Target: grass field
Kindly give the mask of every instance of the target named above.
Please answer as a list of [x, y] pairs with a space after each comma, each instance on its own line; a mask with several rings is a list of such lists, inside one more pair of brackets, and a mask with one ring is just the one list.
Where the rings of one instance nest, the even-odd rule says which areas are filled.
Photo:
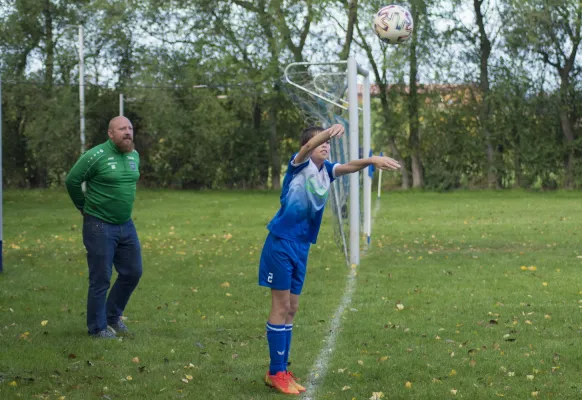
[[[579, 246], [582, 204], [582, 193], [464, 192], [444, 194], [418, 193], [385, 193], [374, 221], [373, 246], [362, 259], [351, 304], [343, 315], [335, 349], [330, 355], [327, 374], [318, 378], [317, 399], [368, 399], [373, 398], [400, 399], [582, 398], [582, 250]], [[0, 275], [0, 398], [94, 399], [271, 399], [285, 397], [271, 392], [261, 381], [269, 363], [264, 328], [270, 302], [268, 290], [257, 286], [257, 267], [266, 225], [278, 208], [278, 193], [139, 191], [134, 214], [144, 254], [144, 275], [126, 310], [127, 324], [135, 335], [120, 341], [101, 341], [88, 338], [85, 326], [87, 270], [80, 229], [82, 220], [63, 191], [9, 191], [4, 193], [4, 273]], [[323, 349], [333, 315], [341, 301], [349, 271], [331, 237], [331, 223], [329, 214], [310, 256], [308, 274], [295, 326], [291, 359], [293, 372], [307, 382], [312, 366]]]

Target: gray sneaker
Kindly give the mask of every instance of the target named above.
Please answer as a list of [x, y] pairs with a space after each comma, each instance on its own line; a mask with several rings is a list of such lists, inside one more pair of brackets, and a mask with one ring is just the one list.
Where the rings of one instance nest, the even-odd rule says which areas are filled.
[[90, 334], [90, 336], [94, 338], [107, 339], [116, 339], [117, 337], [114, 332], [110, 332], [109, 330], [102, 330], [94, 334]]
[[116, 323], [108, 325], [107, 330], [111, 333], [115, 335], [117, 334], [121, 334], [121, 335], [130, 333], [127, 327], [120, 318]]

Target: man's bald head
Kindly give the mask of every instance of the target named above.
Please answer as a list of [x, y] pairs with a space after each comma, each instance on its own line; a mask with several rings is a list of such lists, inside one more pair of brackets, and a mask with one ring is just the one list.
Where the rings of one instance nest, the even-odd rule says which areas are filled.
[[133, 127], [130, 121], [126, 117], [118, 116], [110, 120], [108, 130], [108, 134], [109, 138], [113, 141], [120, 151], [125, 153], [130, 152], [134, 150], [133, 133]]
[[108, 130], [111, 130], [116, 126], [120, 124], [127, 124], [127, 123], [131, 124], [131, 122], [126, 117], [122, 116], [117, 116], [110, 120], [108, 128]]

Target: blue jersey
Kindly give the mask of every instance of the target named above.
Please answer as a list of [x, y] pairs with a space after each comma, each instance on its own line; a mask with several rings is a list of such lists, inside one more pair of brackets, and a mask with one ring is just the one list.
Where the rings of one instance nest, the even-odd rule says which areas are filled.
[[298, 165], [293, 162], [297, 153], [290, 160], [284, 180], [280, 199], [281, 207], [275, 216], [267, 226], [270, 232], [276, 236], [289, 240], [308, 243], [315, 243], [318, 235], [326, 202], [328, 197], [330, 185], [334, 178], [334, 169], [337, 163], [332, 163], [326, 160], [322, 168], [318, 169], [314, 162], [310, 159]]

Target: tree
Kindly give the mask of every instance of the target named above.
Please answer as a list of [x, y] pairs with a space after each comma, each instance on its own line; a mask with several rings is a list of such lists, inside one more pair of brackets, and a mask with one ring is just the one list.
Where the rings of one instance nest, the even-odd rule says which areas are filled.
[[[479, 127], [485, 149], [487, 181], [488, 187], [493, 188], [499, 187], [496, 154], [496, 141], [491, 122], [491, 85], [490, 80], [491, 58], [493, 53], [498, 50], [498, 45], [501, 39], [499, 29], [503, 26], [500, 22], [500, 5], [490, 0], [473, 0], [471, 6], [460, 0], [452, 0], [451, 9], [440, 14], [452, 23], [443, 36], [455, 43], [460, 43], [464, 46], [463, 57], [474, 66], [477, 72], [478, 90], [476, 97], [479, 104]], [[474, 25], [467, 25], [461, 16], [466, 15], [467, 11], [471, 13], [474, 19]], [[466, 71], [471, 76], [472, 72]]]
[[581, 70], [578, 50], [582, 39], [582, 2], [575, 0], [511, 0], [510, 4], [514, 9], [512, 28], [510, 34], [510, 42], [513, 47], [527, 50], [537, 55], [546, 64], [552, 67], [557, 74], [559, 85], [559, 103], [558, 110], [559, 120], [565, 143], [564, 166], [565, 174], [564, 187], [569, 188], [574, 187], [575, 181], [574, 171], [576, 154], [579, 150], [576, 141], [578, 136], [574, 125], [575, 119], [575, 91], [573, 82], [579, 74]]
[[[391, 93], [389, 90], [390, 82], [395, 83], [403, 80], [401, 73], [404, 67], [405, 57], [401, 48], [380, 43], [376, 37], [370, 35], [369, 21], [356, 24], [357, 38], [353, 40], [365, 53], [372, 70], [375, 83], [378, 87], [378, 96], [380, 100], [380, 112], [383, 122], [381, 126], [385, 127], [378, 135], [384, 137], [390, 153], [403, 167], [401, 172], [402, 180], [402, 188], [406, 189], [410, 188], [409, 176], [401, 147], [407, 145], [403, 143], [398, 143], [401, 121], [397, 121], [399, 117], [395, 110], [394, 103], [390, 98]], [[375, 2], [360, 3], [361, 8], [360, 13], [370, 15], [377, 11], [381, 6]]]
[[427, 10], [424, 0], [411, 0], [411, 13], [415, 25], [412, 34], [409, 53], [409, 81], [408, 104], [409, 132], [409, 145], [411, 157], [412, 184], [413, 188], [420, 188], [424, 187], [423, 171], [420, 146], [419, 118], [418, 79], [418, 53], [421, 49], [420, 40], [428, 32]]

